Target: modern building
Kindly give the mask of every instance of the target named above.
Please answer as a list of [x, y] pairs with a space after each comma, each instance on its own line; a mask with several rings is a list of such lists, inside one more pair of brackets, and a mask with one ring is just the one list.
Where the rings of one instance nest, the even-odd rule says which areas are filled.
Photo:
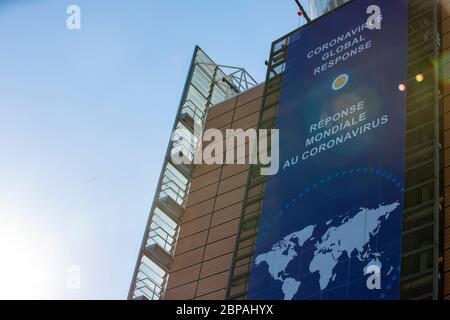
[[[211, 165], [205, 164], [193, 165], [194, 154], [200, 143], [194, 133], [195, 123], [203, 123], [203, 129], [216, 128], [225, 133], [225, 129], [276, 129], [280, 96], [285, 70], [290, 33], [273, 42], [270, 54], [265, 82], [258, 85], [243, 68], [233, 68], [216, 64], [197, 46], [195, 50], [155, 197], [139, 255], [128, 298], [133, 299], [246, 299], [265, 194], [266, 178], [260, 174], [260, 165], [237, 164]], [[408, 64], [404, 198], [400, 291], [400, 299], [450, 299], [450, 68], [450, 0], [408, 0]], [[313, 24], [324, 15], [331, 15], [345, 8], [345, 4], [352, 1], [332, 0], [308, 0], [306, 7]], [[186, 160], [181, 164], [174, 163], [173, 153]]]

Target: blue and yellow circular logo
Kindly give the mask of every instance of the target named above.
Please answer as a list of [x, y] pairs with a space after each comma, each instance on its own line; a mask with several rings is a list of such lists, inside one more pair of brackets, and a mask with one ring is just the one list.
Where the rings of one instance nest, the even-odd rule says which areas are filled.
[[332, 89], [335, 91], [336, 91], [340, 90], [346, 86], [349, 80], [349, 75], [347, 74], [341, 74], [333, 81], [332, 85]]

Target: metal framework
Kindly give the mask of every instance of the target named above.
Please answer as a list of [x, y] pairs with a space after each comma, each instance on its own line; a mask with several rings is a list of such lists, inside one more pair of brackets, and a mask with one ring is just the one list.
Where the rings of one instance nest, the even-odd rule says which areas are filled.
[[[224, 71], [227, 75], [221, 79], [226, 84], [237, 94], [238, 94], [251, 88], [258, 85], [257, 81], [247, 72], [245, 68], [236, 67], [224, 65], [214, 65]], [[201, 63], [201, 62], [197, 64], [206, 65], [212, 65], [208, 63]]]
[[[180, 223], [184, 213], [190, 186], [193, 169], [193, 161], [196, 150], [199, 144], [199, 137], [195, 136], [195, 125], [203, 125], [209, 108], [256, 85], [256, 81], [242, 68], [216, 65], [199, 47], [196, 46], [176, 117], [156, 191], [138, 257], [127, 299], [140, 299], [157, 300], [163, 298], [172, 261], [179, 233]], [[223, 68], [234, 70], [231, 74], [224, 73]], [[181, 161], [174, 161], [174, 159], [182, 157]]]
[[299, 0], [295, 0], [296, 3], [299, 8], [300, 11], [304, 17], [306, 19], [307, 23], [311, 23], [311, 19], [310, 19], [309, 15], [301, 4]]
[[[440, 186], [443, 170], [441, 160], [442, 154], [440, 141], [443, 139], [440, 128], [442, 120], [442, 105], [440, 92], [438, 59], [440, 50], [439, 0], [409, 0], [408, 67], [408, 94], [405, 167], [404, 221], [401, 286], [401, 299], [438, 299], [442, 294], [442, 281], [440, 281], [440, 258], [443, 252], [440, 246], [442, 235], [441, 227], [443, 194]], [[226, 295], [227, 299], [238, 300], [246, 299], [249, 278], [252, 267], [254, 250], [263, 203], [266, 177], [259, 174], [260, 165], [251, 165], [241, 217], [237, 240], [234, 251], [228, 286]], [[266, 78], [262, 109], [259, 124], [260, 129], [273, 129], [277, 127], [277, 114], [290, 37], [301, 29], [298, 29], [274, 42], [272, 45]], [[350, 1], [330, 0], [323, 9], [334, 9], [336, 4]], [[424, 75], [425, 80], [421, 82], [416, 81], [416, 74]], [[333, 13], [329, 10], [322, 10], [321, 13]], [[315, 0], [316, 5], [325, 1]]]

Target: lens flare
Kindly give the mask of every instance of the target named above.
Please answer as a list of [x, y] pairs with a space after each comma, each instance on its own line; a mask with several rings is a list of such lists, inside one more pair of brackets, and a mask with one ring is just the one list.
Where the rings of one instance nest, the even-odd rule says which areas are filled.
[[423, 82], [424, 80], [424, 76], [423, 74], [420, 74], [416, 75], [416, 81], [419, 82]]

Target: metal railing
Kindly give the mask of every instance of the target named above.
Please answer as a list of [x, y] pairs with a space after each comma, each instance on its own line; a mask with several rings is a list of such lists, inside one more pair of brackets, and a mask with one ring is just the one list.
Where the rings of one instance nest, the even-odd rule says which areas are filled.
[[154, 225], [152, 224], [153, 226], [149, 233], [149, 237], [147, 243], [150, 246], [154, 244], [157, 244], [168, 253], [171, 255], [173, 255], [175, 247], [176, 237], [175, 239], [174, 235], [170, 235], [165, 229], [161, 227], [156, 224]]

